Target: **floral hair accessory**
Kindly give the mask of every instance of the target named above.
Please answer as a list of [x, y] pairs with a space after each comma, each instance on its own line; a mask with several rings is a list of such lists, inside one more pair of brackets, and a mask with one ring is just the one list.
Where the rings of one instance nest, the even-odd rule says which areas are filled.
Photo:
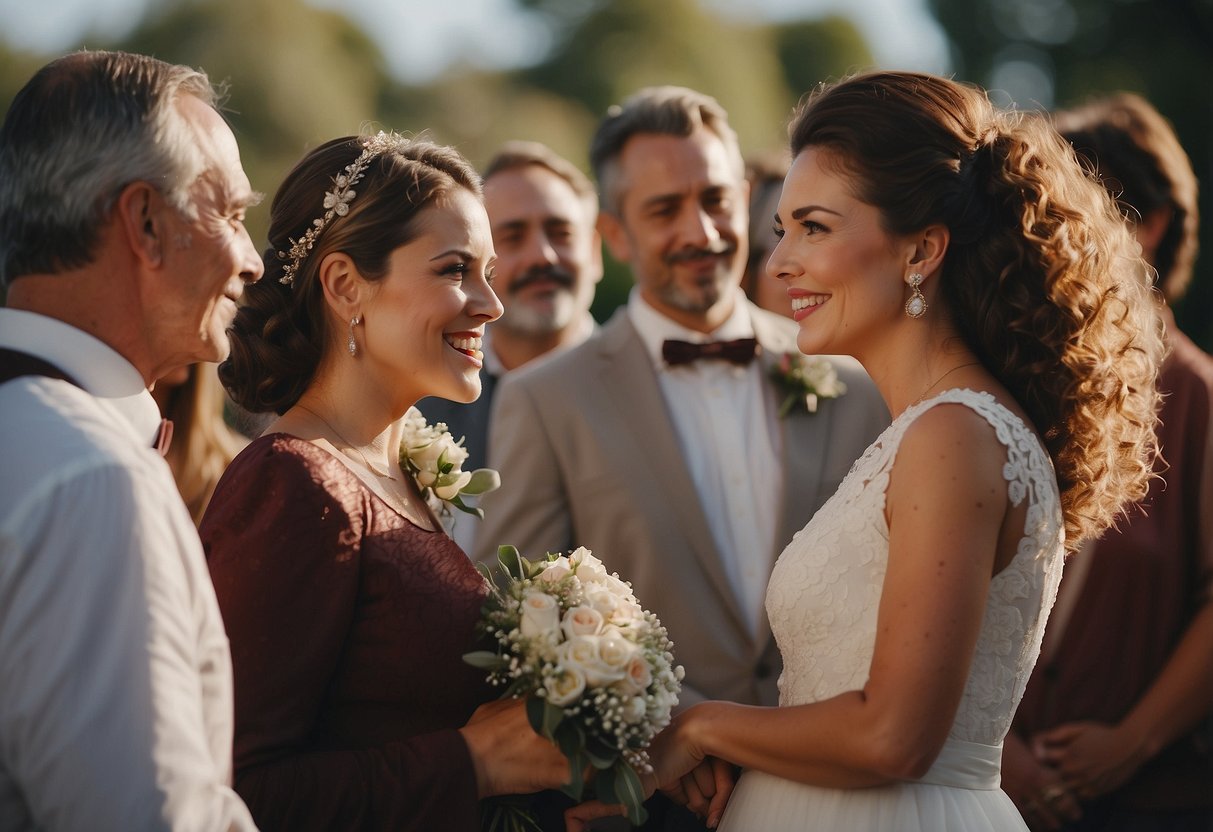
[[772, 377], [786, 395], [778, 411], [779, 418], [785, 418], [799, 402], [809, 414], [816, 413], [820, 399], [837, 398], [846, 392], [846, 385], [838, 378], [836, 370], [830, 362], [819, 356], [807, 356], [797, 353], [784, 353], [771, 372]]
[[344, 172], [334, 177], [332, 190], [325, 192], [323, 203], [325, 213], [319, 218], [313, 220], [312, 227], [297, 240], [292, 239], [289, 251], [277, 251], [278, 259], [286, 261], [280, 282], [291, 287], [302, 262], [306, 259], [320, 234], [335, 218], [347, 215], [352, 201], [358, 193], [352, 187], [362, 179], [369, 164], [374, 158], [398, 144], [399, 136], [382, 131], [362, 141], [363, 150], [355, 161], [345, 167]]

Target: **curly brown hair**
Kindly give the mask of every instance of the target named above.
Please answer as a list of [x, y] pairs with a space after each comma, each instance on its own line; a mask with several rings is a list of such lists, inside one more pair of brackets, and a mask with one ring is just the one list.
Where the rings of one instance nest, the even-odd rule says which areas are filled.
[[351, 136], [332, 140], [307, 154], [286, 177], [272, 201], [268, 248], [264, 251], [265, 277], [245, 290], [245, 301], [232, 325], [230, 357], [218, 367], [220, 378], [235, 402], [248, 411], [283, 413], [294, 404], [310, 384], [330, 339], [323, 290], [317, 277], [320, 262], [331, 252], [342, 251], [352, 259], [362, 277], [375, 282], [386, 275], [392, 251], [417, 237], [421, 212], [459, 187], [481, 196], [481, 182], [477, 173], [456, 150], [427, 141], [392, 135], [394, 146], [370, 160], [346, 215], [335, 216], [319, 235], [289, 285], [279, 282], [286, 262], [282, 256], [324, 212], [323, 195], [333, 188], [333, 179], [362, 153], [365, 137]]
[[886, 231], [904, 235], [937, 223], [948, 227], [951, 239], [941, 270], [940, 294], [961, 337], [1024, 408], [1045, 442], [1057, 475], [1069, 548], [1109, 527], [1127, 506], [1145, 496], [1157, 453], [1154, 431], [1159, 400], [1154, 384], [1164, 351], [1160, 306], [1129, 229], [1106, 191], [1084, 172], [1070, 147], [1041, 116], [996, 110], [980, 88], [927, 74], [877, 71], [821, 87], [804, 101], [789, 129], [793, 157], [808, 147], [827, 149], [829, 159], [854, 180], [857, 197], [879, 209]]

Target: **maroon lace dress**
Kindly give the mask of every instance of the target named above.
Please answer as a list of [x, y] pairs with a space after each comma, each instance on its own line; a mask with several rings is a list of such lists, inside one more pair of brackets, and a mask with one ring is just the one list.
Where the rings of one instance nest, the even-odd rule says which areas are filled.
[[235, 684], [235, 786], [263, 830], [477, 830], [476, 778], [466, 745], [458, 731], [478, 705], [495, 697], [480, 672], [461, 662], [462, 654], [474, 648], [474, 628], [486, 589], [481, 576], [445, 533], [425, 531], [408, 521], [367, 488], [341, 461], [309, 442], [284, 434], [271, 434], [254, 441], [233, 461], [218, 485], [200, 530], [231, 646]]

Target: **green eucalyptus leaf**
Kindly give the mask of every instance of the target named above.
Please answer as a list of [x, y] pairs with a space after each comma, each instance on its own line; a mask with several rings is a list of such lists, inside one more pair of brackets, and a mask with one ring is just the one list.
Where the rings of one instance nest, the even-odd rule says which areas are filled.
[[474, 471], [468, 484], [462, 489], [462, 493], [470, 495], [478, 495], [495, 490], [501, 486], [501, 480], [497, 470], [482, 468]]
[[524, 576], [521, 563], [521, 557], [517, 548], [511, 545], [503, 545], [498, 548], [497, 558], [499, 562], [509, 577], [521, 580]]
[[574, 800], [581, 801], [585, 786], [583, 772], [588, 764], [585, 757], [581, 752], [568, 757], [570, 778], [569, 782], [563, 785], [560, 790]]
[[643, 805], [645, 797], [642, 784], [637, 774], [627, 763], [620, 759], [611, 769], [616, 772], [614, 788], [618, 802], [627, 807], [627, 818], [635, 825], [641, 825], [648, 817]]
[[494, 652], [486, 651], [475, 651], [463, 654], [463, 661], [468, 664], [474, 667], [485, 670], [494, 670], [506, 667], [509, 663], [508, 659]]

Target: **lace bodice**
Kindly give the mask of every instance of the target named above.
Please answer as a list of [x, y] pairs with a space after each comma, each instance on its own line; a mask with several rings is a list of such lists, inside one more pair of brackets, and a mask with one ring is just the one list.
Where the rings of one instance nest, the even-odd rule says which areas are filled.
[[947, 402], [966, 405], [987, 420], [1008, 452], [1004, 472], [1013, 504], [1028, 501], [1023, 538], [1012, 561], [992, 579], [976, 652], [950, 738], [994, 745], [1004, 738], [1039, 653], [1044, 626], [1061, 577], [1064, 532], [1055, 477], [1049, 457], [1032, 431], [988, 393], [951, 389], [905, 410], [858, 459], [836, 492], [786, 548], [774, 566], [765, 603], [784, 660], [784, 670], [779, 683], [781, 705], [804, 704], [865, 686], [874, 649], [877, 613], [889, 552], [884, 506], [889, 478], [901, 439], [912, 422], [927, 409]]

